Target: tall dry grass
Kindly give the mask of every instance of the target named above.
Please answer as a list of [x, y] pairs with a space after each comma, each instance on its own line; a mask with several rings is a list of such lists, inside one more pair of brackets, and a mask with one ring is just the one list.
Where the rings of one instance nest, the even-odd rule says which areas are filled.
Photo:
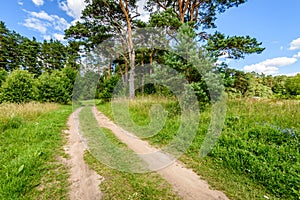
[[3, 122], [11, 118], [17, 117], [21, 118], [26, 121], [31, 121], [35, 119], [42, 114], [54, 110], [58, 108], [58, 105], [53, 103], [46, 103], [30, 102], [32, 103], [20, 104], [16, 104], [8, 103], [0, 104], [0, 123], [1, 121]]

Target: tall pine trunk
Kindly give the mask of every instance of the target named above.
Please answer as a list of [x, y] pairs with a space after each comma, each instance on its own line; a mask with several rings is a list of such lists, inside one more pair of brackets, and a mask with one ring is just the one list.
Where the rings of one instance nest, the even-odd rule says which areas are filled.
[[133, 44], [132, 33], [131, 20], [129, 16], [129, 12], [128, 1], [126, 0], [124, 1], [125, 5], [124, 5], [122, 0], [119, 0], [120, 5], [123, 12], [125, 16], [127, 24], [127, 39], [129, 55], [130, 68], [129, 81], [129, 95], [130, 99], [134, 99], [135, 97], [134, 79], [135, 74], [134, 69], [135, 71], [135, 53]]

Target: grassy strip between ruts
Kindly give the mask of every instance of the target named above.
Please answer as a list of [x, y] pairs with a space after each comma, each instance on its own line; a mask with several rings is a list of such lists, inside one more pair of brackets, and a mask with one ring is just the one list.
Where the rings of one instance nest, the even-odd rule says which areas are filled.
[[[224, 191], [230, 198], [235, 199], [298, 199], [300, 180], [299, 173], [300, 169], [299, 136], [299, 129], [300, 110], [299, 102], [293, 101], [273, 101], [269, 100], [263, 101], [230, 100], [228, 103], [227, 113], [222, 135], [210, 154], [203, 159], [199, 158], [199, 150], [205, 135], [208, 129], [210, 120], [210, 109], [202, 111], [200, 118], [200, 123], [198, 132], [193, 142], [185, 154], [180, 159], [211, 184], [215, 188]], [[129, 102], [130, 118], [139, 126], [144, 125], [150, 122], [149, 110], [153, 104], [160, 104], [165, 108], [168, 113], [168, 117], [163, 128], [155, 135], [146, 139], [153, 145], [160, 146], [168, 144], [174, 136], [179, 126], [180, 107], [174, 100], [168, 101], [156, 97], [152, 98], [137, 98], [137, 99]], [[100, 104], [97, 108], [112, 119], [114, 118], [110, 104]], [[122, 127], [133, 132], [141, 128], [126, 127], [126, 122], [122, 123]]]
[[[113, 153], [120, 161], [121, 165], [116, 168], [123, 167], [127, 168], [128, 166], [126, 162], [122, 162], [122, 156], [126, 159], [130, 161], [130, 159], [138, 159], [129, 154], [132, 153], [126, 145], [120, 142], [109, 129], [101, 128], [98, 125], [91, 111], [91, 107], [86, 107], [79, 113], [80, 124], [80, 128], [88, 143], [90, 139], [94, 138], [95, 145], [89, 143], [90, 152], [86, 152], [85, 157], [85, 161], [100, 175], [104, 178], [100, 186], [100, 188], [104, 194], [104, 199], [137, 199], [135, 200], [144, 199], [179, 199], [179, 197], [175, 195], [171, 188], [170, 184], [163, 179], [156, 173], [130, 173], [125, 171], [117, 170], [107, 165], [116, 164], [114, 158], [108, 155], [102, 154], [104, 156], [98, 156], [96, 152], [105, 151], [108, 153]], [[125, 152], [119, 158], [118, 155], [121, 152]], [[111, 150], [114, 148], [119, 148], [120, 152], [116, 150]], [[107, 160], [99, 160], [101, 158]], [[101, 141], [106, 140], [106, 143]], [[102, 164], [101, 161], [106, 164]]]
[[66, 121], [72, 110], [72, 106], [62, 106], [54, 104], [48, 104], [31, 103], [22, 105], [10, 104], [4, 104], [0, 105], [0, 111], [1, 115], [0, 122], [0, 164], [0, 199], [68, 199], [67, 191], [69, 186], [68, 179], [68, 172], [67, 167], [57, 160], [57, 156], [65, 156], [62, 146], [65, 142], [62, 132], [66, 128]]

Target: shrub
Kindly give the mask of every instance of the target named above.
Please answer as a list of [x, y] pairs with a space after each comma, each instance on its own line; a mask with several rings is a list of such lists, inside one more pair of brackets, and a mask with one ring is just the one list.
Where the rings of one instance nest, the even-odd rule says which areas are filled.
[[73, 68], [69, 67], [65, 67], [62, 71], [63, 75], [67, 77], [69, 80], [69, 81], [65, 83], [65, 86], [70, 96], [72, 96], [74, 85], [77, 75], [78, 71]]
[[45, 102], [53, 102], [65, 104], [69, 102], [71, 99], [71, 94], [70, 92], [71, 88], [70, 88], [72, 84], [70, 80], [63, 71], [54, 71], [50, 74], [46, 72], [45, 72], [38, 78], [36, 86], [37, 90], [37, 97], [38, 101]]
[[111, 76], [113, 77], [103, 80], [102, 84], [101, 82], [97, 91], [98, 93], [98, 98], [105, 102], [109, 102], [112, 97], [113, 91], [114, 93], [114, 88], [115, 88], [119, 80], [119, 77], [117, 76]]
[[33, 100], [34, 100], [34, 86], [35, 82], [32, 73], [31, 75], [28, 71], [20, 70], [16, 70], [9, 74], [6, 79], [1, 86], [0, 91], [0, 102], [13, 102], [17, 103], [26, 102]]

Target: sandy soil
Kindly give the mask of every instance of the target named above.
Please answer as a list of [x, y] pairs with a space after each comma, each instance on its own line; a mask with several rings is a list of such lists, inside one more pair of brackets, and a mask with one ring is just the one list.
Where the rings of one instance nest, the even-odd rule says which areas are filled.
[[134, 151], [143, 159], [148, 163], [149, 170], [154, 170], [158, 173], [173, 186], [174, 191], [176, 191], [183, 199], [192, 200], [228, 199], [225, 194], [219, 191], [210, 189], [210, 187], [206, 181], [200, 179], [198, 175], [190, 169], [188, 169], [181, 163], [171, 156], [164, 153], [153, 147], [147, 142], [142, 140], [130, 133], [121, 128], [108, 119], [105, 115], [100, 112], [94, 107], [93, 112], [100, 126], [106, 128], [111, 129], [116, 136], [117, 137], [130, 148]]
[[66, 153], [69, 155], [69, 159], [66, 160], [68, 166], [70, 166], [70, 190], [69, 194], [71, 200], [97, 200], [101, 199], [102, 195], [99, 189], [99, 186], [101, 182], [102, 177], [99, 176], [95, 171], [91, 170], [84, 160], [83, 157], [85, 149], [86, 149], [82, 140], [79, 134], [79, 126], [78, 113], [81, 111], [78, 108], [69, 118], [68, 122], [69, 130], [65, 131], [67, 135], [68, 143], [64, 148]]

